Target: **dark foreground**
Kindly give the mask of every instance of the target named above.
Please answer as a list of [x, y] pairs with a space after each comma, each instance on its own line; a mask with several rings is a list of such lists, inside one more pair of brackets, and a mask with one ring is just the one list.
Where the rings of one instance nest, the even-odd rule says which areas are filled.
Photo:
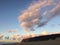
[[[56, 34], [58, 35], [53, 35], [51, 39], [51, 34], [50, 37], [46, 36], [41, 36], [33, 38], [25, 39], [20, 43], [8, 44], [3, 44], [6, 45], [60, 45], [60, 34]], [[40, 40], [40, 38], [41, 38], [41, 39]], [[45, 39], [44, 40], [44, 38], [45, 38]]]

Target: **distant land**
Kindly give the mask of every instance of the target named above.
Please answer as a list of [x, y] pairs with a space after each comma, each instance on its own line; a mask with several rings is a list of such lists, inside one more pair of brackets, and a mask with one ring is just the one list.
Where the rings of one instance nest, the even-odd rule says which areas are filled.
[[21, 43], [17, 43], [7, 44], [2, 44], [5, 45], [60, 45], [60, 34], [52, 34], [50, 35], [45, 35], [32, 38], [24, 39]]

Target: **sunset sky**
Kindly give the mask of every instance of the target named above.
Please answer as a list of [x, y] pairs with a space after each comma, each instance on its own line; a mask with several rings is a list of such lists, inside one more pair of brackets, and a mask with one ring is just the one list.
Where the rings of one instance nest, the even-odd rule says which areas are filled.
[[[31, 3], [35, 2], [35, 3], [39, 0], [0, 0], [0, 34], [7, 34], [7, 31], [5, 30], [12, 30], [10, 31], [17, 30], [17, 32], [15, 33], [20, 34], [26, 34], [26, 32], [24, 32], [22, 26], [20, 24], [18, 17], [22, 15], [21, 13], [25, 10], [27, 10], [27, 9], [30, 5]], [[41, 27], [35, 28], [35, 31], [28, 31], [32, 34], [32, 32], [35, 34], [39, 34], [43, 32], [44, 31], [46, 31], [50, 33], [60, 32], [60, 16], [55, 16], [57, 17], [52, 18], [48, 23]], [[59, 5], [57, 4], [60, 0], [54, 0], [55, 5]], [[49, 7], [49, 6], [45, 7], [43, 8], [47, 8], [48, 7], [48, 9], [52, 9], [54, 7], [52, 6]], [[43, 13], [45, 11], [42, 9], [41, 13]], [[39, 4], [40, 4], [40, 3], [39, 2]], [[59, 2], [59, 4], [60, 4], [60, 3]], [[33, 4], [32, 3], [32, 5], [33, 5]], [[60, 10], [59, 9], [59, 11], [60, 11]], [[59, 13], [59, 15], [60, 15], [60, 14]], [[12, 32], [12, 34], [13, 34], [13, 33]]]

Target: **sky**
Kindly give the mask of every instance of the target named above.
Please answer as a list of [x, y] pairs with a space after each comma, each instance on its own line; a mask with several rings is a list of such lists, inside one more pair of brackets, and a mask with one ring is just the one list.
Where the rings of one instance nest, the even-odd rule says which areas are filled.
[[[36, 0], [0, 0], [0, 34], [5, 34], [9, 33], [5, 30], [11, 30], [12, 31], [17, 29], [18, 31], [17, 30], [16, 34], [26, 34], [26, 32], [24, 32], [22, 27], [19, 22], [18, 17], [22, 15], [20, 14], [29, 7], [31, 3], [38, 1]], [[51, 20], [45, 25], [41, 27], [35, 28], [35, 31], [29, 31], [29, 33], [30, 33], [33, 34], [31, 33], [35, 34], [39, 34], [43, 32], [44, 31], [46, 31], [50, 33], [60, 32], [60, 24], [59, 26], [60, 22], [60, 16], [57, 16], [55, 17]], [[41, 12], [42, 14], [43, 10], [43, 8]], [[52, 8], [54, 6], [49, 7]], [[56, 0], [55, 1], [57, 4]], [[60, 0], [58, 0], [58, 1], [59, 1]], [[45, 8], [46, 8], [46, 7], [45, 6]], [[13, 33], [12, 32], [12, 34], [13, 34]]]

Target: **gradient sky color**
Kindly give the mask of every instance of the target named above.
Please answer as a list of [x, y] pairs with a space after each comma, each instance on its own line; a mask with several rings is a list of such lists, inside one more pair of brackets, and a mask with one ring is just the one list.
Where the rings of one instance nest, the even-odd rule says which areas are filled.
[[[31, 3], [35, 0], [0, 0], [0, 34], [7, 33], [6, 30], [13, 30], [17, 29], [19, 31], [16, 33], [21, 34], [25, 34], [25, 32], [23, 32], [22, 28], [19, 23], [18, 18], [18, 17], [24, 9], [27, 9], [30, 4]], [[46, 31], [50, 33], [60, 32], [60, 24], [59, 26], [60, 22], [60, 16], [57, 16], [55, 17], [44, 26], [42, 27], [36, 28], [34, 32], [32, 33], [36, 34], [39, 34], [44, 31]], [[31, 33], [33, 32], [29, 32]]]

